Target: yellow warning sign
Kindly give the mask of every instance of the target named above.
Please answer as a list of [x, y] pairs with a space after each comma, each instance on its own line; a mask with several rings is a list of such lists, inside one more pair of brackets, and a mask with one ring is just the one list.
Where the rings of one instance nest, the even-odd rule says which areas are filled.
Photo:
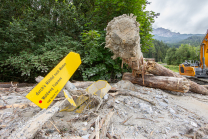
[[72, 97], [67, 90], [63, 89], [64, 94], [67, 99], [70, 103], [71, 104], [76, 107], [76, 105]]
[[61, 90], [67, 82], [77, 69], [81, 63], [81, 59], [79, 54], [78, 53], [70, 52], [52, 71], [48, 74], [46, 76], [31, 92], [27, 94], [26, 98], [27, 98], [33, 102], [41, 108], [46, 108], [50, 105], [53, 100]]

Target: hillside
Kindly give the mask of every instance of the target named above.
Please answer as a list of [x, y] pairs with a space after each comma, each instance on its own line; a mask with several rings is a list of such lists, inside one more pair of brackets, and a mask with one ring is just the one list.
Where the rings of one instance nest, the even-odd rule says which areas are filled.
[[[191, 38], [188, 37], [193, 37], [194, 39], [193, 38], [194, 41], [203, 37], [205, 35], [203, 34], [183, 34], [172, 32], [170, 30], [162, 28], [156, 28], [158, 29], [153, 29], [152, 35], [153, 33], [154, 37], [153, 38], [157, 40], [162, 41], [165, 43], [179, 43], [181, 41], [185, 40], [185, 39], [189, 38], [188, 40], [192, 40], [193, 39]], [[197, 39], [195, 39], [195, 37], [196, 36]], [[184, 42], [188, 42], [190, 41], [186, 41]], [[189, 42], [192, 43], [192, 42], [193, 41]]]
[[176, 43], [168, 44], [170, 47], [178, 47], [182, 44], [188, 44], [192, 46], [196, 46], [195, 47], [200, 45], [204, 36], [192, 36], [188, 37], [188, 38], [183, 40]]

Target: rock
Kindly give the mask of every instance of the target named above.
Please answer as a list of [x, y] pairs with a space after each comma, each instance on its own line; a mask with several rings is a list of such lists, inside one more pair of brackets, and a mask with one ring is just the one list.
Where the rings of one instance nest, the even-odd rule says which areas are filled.
[[69, 81], [65, 84], [64, 88], [65, 87], [67, 91], [73, 90], [77, 90], [77, 89], [74, 84]]
[[190, 122], [192, 126], [197, 127], [197, 124], [196, 123], [191, 121], [192, 122]]
[[55, 131], [50, 129], [45, 131], [47, 132], [45, 133], [53, 133]]
[[9, 98], [5, 98], [8, 99], [13, 99], [13, 97], [7, 97]]
[[187, 117], [194, 120], [196, 119], [190, 116]]
[[130, 104], [129, 100], [126, 98], [125, 98], [123, 102], [126, 104]]
[[167, 130], [163, 129], [161, 130], [162, 134], [166, 134], [166, 131]]
[[169, 105], [163, 102], [159, 102], [159, 105], [164, 108], [167, 108], [168, 106]]
[[94, 127], [91, 127], [92, 132], [94, 129]]
[[114, 101], [118, 104], [121, 103], [117, 100]]
[[193, 128], [191, 128], [187, 130], [186, 133], [186, 134], [190, 134], [194, 132]]
[[114, 107], [115, 103], [113, 99], [110, 100], [106, 102], [108, 103], [106, 103], [108, 108], [110, 108]]
[[163, 99], [164, 102], [168, 104], [168, 99]]
[[175, 114], [175, 110], [174, 110], [171, 108], [169, 108], [169, 110], [171, 114]]
[[170, 127], [166, 127], [167, 130], [171, 130], [171, 128]]
[[202, 138], [203, 139], [208, 139], [208, 135], [207, 135]]
[[56, 117], [61, 118], [65, 117], [64, 116], [63, 114], [59, 113], [56, 115]]
[[87, 122], [83, 122], [84, 125], [87, 126]]
[[155, 98], [161, 99], [164, 98], [160, 95], [156, 95]]
[[105, 100], [107, 100], [109, 96], [109, 94], [106, 94], [104, 97]]
[[91, 134], [88, 134], [81, 137], [84, 139], [88, 139], [90, 135]]
[[151, 106], [144, 103], [139, 103], [139, 107], [141, 110], [142, 111], [147, 114], [149, 114], [153, 112], [153, 111]]
[[119, 81], [116, 85], [117, 85], [117, 88], [121, 89], [119, 90], [125, 89], [133, 91], [136, 91], [136, 89], [134, 85], [135, 84], [133, 84], [128, 80], [123, 80]]

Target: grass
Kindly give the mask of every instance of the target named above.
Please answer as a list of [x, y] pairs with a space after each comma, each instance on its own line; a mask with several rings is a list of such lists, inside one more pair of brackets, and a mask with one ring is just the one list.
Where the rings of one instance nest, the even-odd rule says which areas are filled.
[[162, 65], [165, 67], [173, 71], [174, 72], [178, 72], [179, 74], [179, 66], [173, 65]]

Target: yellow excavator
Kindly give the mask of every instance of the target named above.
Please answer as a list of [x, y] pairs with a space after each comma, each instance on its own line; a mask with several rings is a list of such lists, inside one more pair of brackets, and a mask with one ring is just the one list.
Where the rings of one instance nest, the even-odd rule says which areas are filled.
[[191, 76], [193, 76], [203, 78], [208, 78], [208, 66], [207, 68], [208, 64], [208, 29], [207, 32], [200, 46], [200, 61], [194, 61], [192, 60], [186, 61], [183, 63], [179, 65], [179, 71], [180, 75]]

